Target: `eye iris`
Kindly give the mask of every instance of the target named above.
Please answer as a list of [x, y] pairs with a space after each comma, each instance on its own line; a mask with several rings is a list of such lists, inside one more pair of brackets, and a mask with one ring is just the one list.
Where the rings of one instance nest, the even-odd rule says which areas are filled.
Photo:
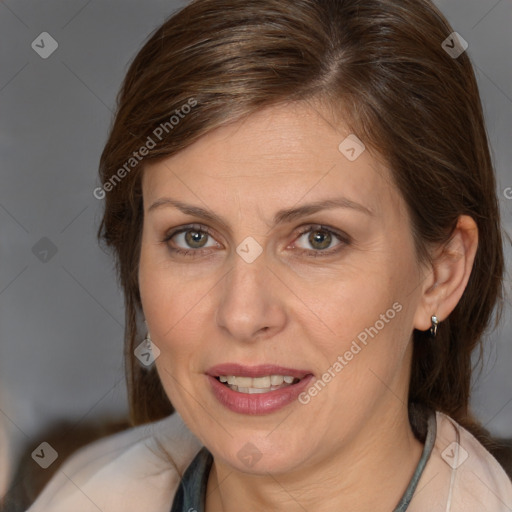
[[[199, 231], [187, 231], [185, 234], [185, 239], [188, 245], [195, 248], [199, 247], [203, 247], [206, 242], [207, 234]], [[194, 245], [198, 243], [199, 241], [199, 245]]]
[[[330, 246], [332, 238], [331, 234], [323, 230], [315, 230], [310, 233], [308, 239], [312, 246], [318, 249], [324, 249]], [[316, 245], [318, 243], [321, 245]]]

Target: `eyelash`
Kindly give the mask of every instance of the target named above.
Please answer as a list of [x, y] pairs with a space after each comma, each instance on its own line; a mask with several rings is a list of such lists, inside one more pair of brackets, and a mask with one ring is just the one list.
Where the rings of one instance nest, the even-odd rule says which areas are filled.
[[[306, 253], [309, 257], [322, 257], [329, 256], [339, 251], [342, 247], [350, 244], [351, 240], [349, 236], [343, 233], [323, 225], [314, 224], [305, 226], [298, 232], [296, 238], [298, 238], [307, 233], [313, 231], [321, 231], [335, 236], [341, 243], [330, 249], [324, 250], [313, 250], [299, 249], [302, 253]], [[194, 224], [196, 225], [189, 225], [173, 230], [167, 234], [161, 242], [166, 244], [175, 236], [184, 232], [193, 231], [207, 234], [209, 237], [214, 238], [212, 231], [206, 226]], [[173, 248], [168, 247], [173, 253], [189, 257], [200, 257], [203, 253], [209, 250]]]

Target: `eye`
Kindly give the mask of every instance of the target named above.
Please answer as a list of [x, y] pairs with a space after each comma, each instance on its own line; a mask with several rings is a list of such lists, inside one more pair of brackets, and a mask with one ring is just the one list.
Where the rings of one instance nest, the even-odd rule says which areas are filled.
[[[344, 246], [349, 244], [350, 242], [348, 235], [339, 233], [330, 228], [319, 225], [312, 226], [309, 226], [301, 231], [294, 245], [300, 242], [297, 246], [314, 256], [329, 255], [339, 250]], [[336, 239], [338, 242], [336, 245]]]
[[[193, 255], [192, 253], [202, 253], [201, 249], [208, 249], [212, 247], [219, 247], [219, 245], [214, 239], [208, 228], [201, 226], [194, 225], [192, 226], [186, 226], [173, 230], [165, 236], [163, 242], [167, 243], [171, 251], [178, 254]], [[168, 243], [172, 241], [172, 245]]]
[[[173, 253], [190, 257], [200, 256], [204, 253], [208, 253], [210, 248], [221, 248], [220, 244], [214, 239], [212, 234], [208, 227], [200, 225], [190, 225], [174, 229], [166, 235], [162, 242], [167, 244], [169, 250]], [[350, 243], [350, 237], [347, 235], [331, 228], [320, 225], [310, 225], [301, 230], [293, 245], [308, 255], [314, 257], [323, 256], [327, 256], [337, 252]]]

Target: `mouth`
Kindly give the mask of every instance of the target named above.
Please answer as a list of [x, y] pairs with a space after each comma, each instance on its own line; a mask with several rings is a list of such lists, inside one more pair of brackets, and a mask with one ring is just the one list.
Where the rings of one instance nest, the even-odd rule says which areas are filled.
[[220, 404], [234, 412], [242, 414], [266, 414], [274, 412], [296, 401], [297, 397], [310, 383], [314, 377], [312, 372], [270, 365], [250, 366], [244, 366], [236, 364], [222, 364], [209, 369], [206, 373], [211, 385], [212, 392]]
[[215, 377], [219, 382], [224, 384], [232, 390], [240, 393], [253, 394], [259, 394], [279, 390], [298, 383], [302, 379], [288, 375], [281, 375], [275, 374], [255, 378], [246, 376], [222, 375]]

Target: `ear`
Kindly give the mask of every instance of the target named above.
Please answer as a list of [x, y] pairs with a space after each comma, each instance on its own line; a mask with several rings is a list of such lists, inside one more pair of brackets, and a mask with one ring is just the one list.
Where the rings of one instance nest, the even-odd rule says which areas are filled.
[[425, 277], [422, 295], [418, 304], [414, 319], [414, 327], [419, 330], [425, 331], [431, 327], [431, 316], [436, 315], [440, 323], [446, 319], [455, 308], [463, 294], [468, 282], [472, 269], [478, 245], [478, 228], [472, 217], [463, 215], [458, 218], [456, 227], [449, 241], [445, 244], [437, 248], [433, 257], [432, 267]]

